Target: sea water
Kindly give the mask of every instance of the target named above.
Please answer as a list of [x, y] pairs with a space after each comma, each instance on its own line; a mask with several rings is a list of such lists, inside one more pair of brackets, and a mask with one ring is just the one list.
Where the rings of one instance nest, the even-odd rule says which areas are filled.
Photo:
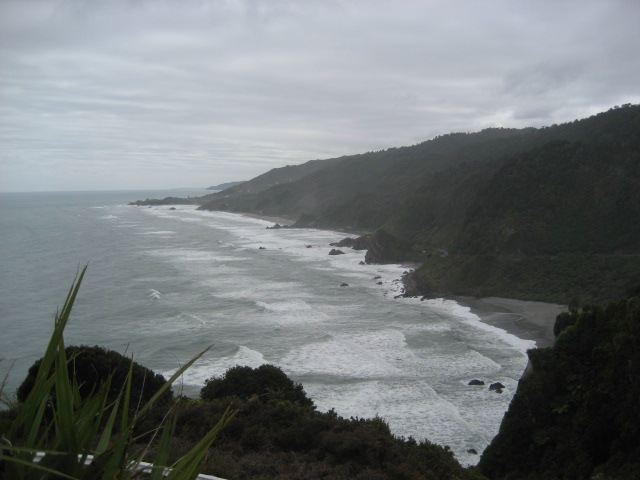
[[[176, 389], [195, 397], [206, 380], [236, 365], [258, 366], [267, 362], [278, 366], [303, 387], [321, 411], [333, 409], [341, 416], [366, 418], [378, 416], [386, 420], [394, 434], [449, 446], [463, 465], [477, 463], [478, 457], [467, 450], [482, 451], [495, 435], [527, 362], [525, 351], [535, 344], [482, 323], [476, 315], [453, 301], [399, 298], [403, 265], [363, 265], [364, 252], [344, 249], [345, 255], [329, 256], [330, 244], [346, 237], [343, 233], [310, 229], [266, 229], [274, 223], [237, 214], [199, 211], [193, 206], [136, 207], [127, 202], [146, 197], [201, 195], [202, 191], [170, 191], [162, 192], [89, 192], [0, 194], [0, 240], [3, 252], [0, 279], [0, 375], [8, 375], [5, 392], [14, 392], [31, 364], [42, 355], [53, 326], [56, 308], [61, 305], [79, 268], [88, 263], [89, 267], [65, 335], [66, 344], [100, 345], [133, 356], [138, 362], [168, 377], [183, 363], [212, 344], [208, 353], [189, 369]], [[507, 387], [500, 394], [487, 390], [490, 382], [500, 382]], [[484, 388], [467, 384], [475, 378], [486, 381]]]

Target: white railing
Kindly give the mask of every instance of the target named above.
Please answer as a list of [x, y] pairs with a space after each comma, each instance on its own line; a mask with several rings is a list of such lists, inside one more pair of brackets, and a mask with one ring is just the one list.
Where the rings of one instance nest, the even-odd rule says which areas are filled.
[[[151, 475], [154, 464], [146, 462], [136, 462], [131, 465], [132, 469], [137, 472], [146, 473]], [[226, 480], [219, 477], [204, 474], [200, 474], [195, 478], [198, 480]], [[38, 463], [44, 458], [45, 454], [44, 452], [37, 452], [34, 458], [34, 462]], [[88, 455], [85, 461], [85, 465], [90, 465], [93, 460], [93, 455]], [[172, 469], [167, 467], [163, 473], [163, 476], [168, 476]]]

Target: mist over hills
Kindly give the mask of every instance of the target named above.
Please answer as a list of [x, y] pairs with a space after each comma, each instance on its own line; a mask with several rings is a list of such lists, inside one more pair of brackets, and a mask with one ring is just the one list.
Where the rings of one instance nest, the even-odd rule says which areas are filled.
[[548, 127], [519, 129], [491, 128], [475, 133], [451, 133], [411, 146], [322, 160], [274, 169], [239, 185], [197, 199], [201, 209], [286, 217], [297, 227], [330, 228], [373, 233], [365, 239], [370, 243], [367, 261], [374, 263], [413, 261], [422, 265], [414, 275], [415, 294], [435, 295], [495, 295], [563, 303], [612, 301], [640, 281], [640, 116], [640, 106], [627, 104], [585, 119]]

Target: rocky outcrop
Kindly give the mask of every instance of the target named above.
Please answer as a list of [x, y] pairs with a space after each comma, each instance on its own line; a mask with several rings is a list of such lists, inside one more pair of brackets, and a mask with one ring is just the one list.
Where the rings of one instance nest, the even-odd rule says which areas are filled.
[[338, 242], [331, 243], [330, 246], [343, 247], [347, 247], [351, 248], [355, 250], [365, 250], [369, 248], [369, 243], [371, 235], [367, 234], [357, 238], [348, 237]]
[[382, 229], [378, 229], [369, 239], [369, 247], [365, 257], [365, 261], [370, 264], [379, 264], [404, 262], [413, 259], [417, 259], [417, 252], [414, 252], [411, 243], [405, 240], [395, 236]]
[[329, 255], [341, 255], [346, 254], [342, 251], [337, 249], [332, 249], [329, 253]]
[[497, 393], [502, 393], [502, 392], [505, 387], [504, 385], [499, 382], [495, 382], [490, 385], [489, 388], [490, 391], [494, 391]]

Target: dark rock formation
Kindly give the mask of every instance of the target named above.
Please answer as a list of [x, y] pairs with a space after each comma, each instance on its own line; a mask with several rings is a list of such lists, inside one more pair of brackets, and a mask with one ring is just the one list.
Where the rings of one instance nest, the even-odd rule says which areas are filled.
[[480, 386], [485, 385], [485, 382], [480, 380], [474, 379], [469, 382], [468, 385], [478, 385]]
[[332, 249], [329, 253], [329, 255], [340, 255], [344, 254], [344, 252], [340, 250], [334, 249]]
[[504, 385], [499, 382], [495, 382], [490, 385], [489, 388], [490, 391], [494, 391], [497, 393], [502, 393], [502, 391], [505, 387]]
[[373, 234], [369, 240], [369, 247], [365, 257], [365, 261], [370, 264], [380, 264], [406, 261], [415, 257], [417, 253], [413, 252], [411, 243], [395, 236], [383, 229], [379, 229]]
[[343, 247], [349, 247], [355, 250], [365, 250], [369, 248], [369, 242], [372, 235], [364, 235], [354, 239], [355, 238], [348, 237], [338, 242], [331, 243], [330, 246]]

